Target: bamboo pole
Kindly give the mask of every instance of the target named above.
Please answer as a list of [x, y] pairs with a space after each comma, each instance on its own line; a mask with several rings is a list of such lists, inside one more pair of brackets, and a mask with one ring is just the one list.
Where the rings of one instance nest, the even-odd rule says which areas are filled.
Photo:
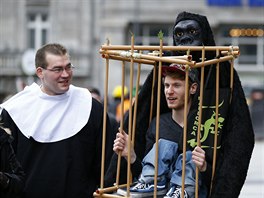
[[[127, 195], [129, 198], [130, 194], [130, 187], [131, 175], [130, 171], [131, 161], [131, 144], [132, 126], [132, 107], [131, 109], [132, 103], [132, 95], [130, 94], [129, 100], [129, 121], [128, 138], [129, 142], [128, 143], [128, 150], [127, 167]], [[134, 70], [133, 72], [134, 63], [134, 59], [131, 59], [130, 62], [130, 92], [131, 94], [131, 90], [133, 89], [133, 76]], [[132, 33], [131, 40], [131, 53], [134, 53], [134, 36]]]
[[[136, 93], [133, 106], [134, 107], [133, 118], [133, 123], [132, 138], [132, 144], [134, 147], [135, 137], [136, 123], [137, 109], [138, 101], [138, 97], [140, 77], [141, 68], [141, 64], [138, 64], [137, 74], [136, 87]], [[131, 94], [132, 96], [132, 93]]]
[[[105, 159], [105, 150], [106, 134], [106, 130], [107, 112], [108, 94], [108, 90], [109, 72], [109, 59], [106, 59], [106, 68], [105, 83], [104, 96], [105, 94], [104, 101], [104, 106], [103, 123], [103, 129], [102, 146], [102, 151], [101, 168], [101, 173], [100, 184], [100, 188], [103, 188], [104, 186], [104, 171], [105, 165], [104, 167]], [[107, 44], [109, 45], [109, 40], [107, 40]]]
[[[216, 99], [215, 103], [216, 101], [215, 109], [216, 107], [215, 118], [215, 127], [214, 142], [213, 159], [212, 170], [212, 174], [210, 190], [210, 195], [211, 193], [212, 187], [214, 175], [215, 175], [216, 160], [217, 154], [217, 143], [218, 127], [218, 122], [219, 106], [219, 65], [220, 67], [219, 63], [217, 63], [216, 68]], [[217, 55], [219, 55], [219, 50], [217, 50]]]
[[230, 53], [230, 51], [221, 51], [221, 55], [230, 55], [230, 54], [234, 56], [235, 56], [235, 57], [240, 55], [240, 52], [238, 51], [233, 51], [233, 49]]
[[[182, 167], [182, 185], [181, 194], [184, 195], [185, 183], [185, 177], [186, 159], [186, 149], [187, 131], [187, 123], [188, 107], [188, 103], [189, 87], [189, 67], [190, 66], [186, 65], [185, 76], [185, 93], [184, 110], [184, 119], [183, 136], [183, 151], [182, 156], [183, 154]], [[187, 55], [189, 55], [190, 51], [189, 52], [188, 50]]]
[[[157, 186], [158, 168], [158, 152], [159, 146], [158, 142], [159, 138], [159, 132], [160, 114], [160, 104], [161, 86], [161, 80], [162, 66], [162, 62], [159, 62], [158, 75], [158, 79], [157, 96], [158, 94], [157, 105], [156, 122], [156, 134], [155, 157], [155, 169], [154, 186], [154, 197], [156, 198], [157, 196]], [[160, 56], [162, 56], [163, 41], [161, 37], [160, 40]]]
[[[233, 88], [234, 78], [233, 80], [234, 76], [234, 61], [235, 55], [231, 61], [230, 74], [230, 90], [231, 90], [230, 94], [231, 92], [230, 97], [230, 102], [229, 100], [230, 104], [232, 99]], [[233, 50], [233, 48], [230, 49]]]
[[[131, 51], [112, 50], [107, 50], [100, 49], [99, 52], [100, 54], [105, 55], [112, 55], [119, 56], [123, 58], [131, 58], [140, 59], [144, 58], [141, 50], [140, 49], [141, 53], [133, 53], [132, 55]], [[181, 56], [162, 56], [160, 57], [174, 59], [179, 59], [191, 61], [192, 60], [192, 56], [191, 55], [187, 56], [188, 55], [185, 55]], [[159, 53], [150, 53], [146, 54], [147, 58], [149, 56], [154, 57], [158, 57]], [[104, 55], [103, 58], [105, 58]], [[226, 50], [225, 52], [227, 52]]]
[[[107, 58], [115, 60], [125, 61], [129, 62], [131, 60], [128, 58], [126, 58], [118, 56], [112, 55], [104, 54], [103, 53], [102, 58]], [[154, 65], [155, 63], [155, 61], [148, 60], [142, 59], [134, 59], [134, 62], [148, 65]]]
[[164, 56], [163, 58], [167, 59], [165, 58], [172, 59], [182, 59], [183, 60], [192, 61], [192, 56], [191, 55], [187, 56], [188, 55], [185, 55], [181, 56]]
[[125, 197], [120, 195], [104, 194], [100, 195], [96, 193], [93, 194], [94, 197], [107, 198], [127, 198], [129, 197]]
[[120, 56], [120, 59], [124, 58], [135, 59], [143, 59], [155, 61], [160, 62], [176, 63], [181, 64], [187, 64], [192, 66], [195, 65], [195, 61], [191, 61], [190, 58], [190, 56], [188, 56], [185, 58], [184, 59], [181, 55], [180, 58], [176, 58], [168, 56], [166, 57], [159, 56], [159, 57], [151, 55], [140, 54], [138, 53], [133, 53], [129, 51], [125, 52], [126, 51], [113, 51], [115, 50], [103, 51], [102, 49], [102, 53], [110, 55]]
[[208, 60], [203, 63], [202, 62], [196, 63], [194, 67], [197, 68], [204, 66], [215, 64], [220, 63], [218, 62], [223, 62], [228, 61], [233, 59], [233, 56], [232, 55], [228, 55], [228, 56], [218, 58], [210, 60]]
[[98, 194], [102, 194], [111, 192], [116, 191], [117, 191], [118, 188], [121, 188], [126, 187], [127, 184], [122, 184], [118, 186], [117, 185], [105, 188], [99, 189], [97, 189], [95, 193]]
[[150, 109], [149, 122], [149, 126], [152, 120], [153, 111], [154, 99], [154, 91], [156, 78], [157, 74], [156, 73], [157, 66], [155, 63], [153, 70], [153, 78], [152, 83], [151, 94]]
[[[197, 140], [197, 146], [201, 147], [200, 136], [201, 131], [202, 113], [203, 100], [204, 82], [204, 66], [202, 67], [201, 68], [200, 92], [199, 99], [200, 97], [199, 104], [199, 110], [198, 123]], [[199, 170], [197, 166], [196, 165], [196, 170], [195, 191], [195, 198], [198, 198], [199, 192]], [[205, 51], [203, 48], [202, 53], [202, 62], [206, 61], [205, 60]]]
[[[229, 51], [230, 49], [230, 47], [228, 46], [163, 46], [163, 51], [189, 51], [187, 50], [195, 51], [200, 51], [204, 48], [203, 47], [205, 48], [205, 51], [213, 51], [217, 50], [222, 51]], [[132, 46], [128, 45], [102, 45], [101, 48], [103, 50], [130, 50]], [[141, 45], [142, 46], [136, 45], [134, 45], [134, 50], [148, 50], [153, 51], [158, 50], [159, 52], [159, 46]], [[239, 51], [239, 47], [237, 46], [233, 46], [233, 50], [235, 51]]]
[[181, 59], [172, 58], [170, 57], [166, 57], [166, 58], [161, 56], [159, 57], [149, 55], [145, 55], [143, 54], [139, 57], [141, 58], [149, 60], [152, 60], [160, 62], [174, 63], [183, 64], [187, 64], [193, 66], [195, 65], [195, 61], [191, 61], [183, 59], [179, 58]]
[[[124, 113], [124, 95], [125, 79], [125, 63], [123, 60], [122, 65], [122, 85], [121, 102], [121, 112], [120, 129], [121, 133], [123, 134]], [[118, 187], [119, 183], [120, 171], [121, 159], [122, 155], [121, 157], [121, 150], [118, 154], [117, 171], [116, 180], [116, 184]]]
[[[233, 55], [229, 55], [222, 57], [209, 60], [202, 62], [189, 61], [181, 59], [176, 59], [168, 57], [161, 57], [163, 58], [147, 55], [143, 55], [140, 57], [144, 58], [148, 58], [146, 59], [134, 59], [135, 62], [137, 62], [152, 65], [157, 61], [157, 62], [161, 61], [165, 63], [170, 63], [187, 64], [191, 66], [191, 67], [198, 68], [209, 65], [215, 64], [219, 62], [223, 62], [232, 60], [234, 57]], [[129, 61], [131, 58], [120, 57], [109, 55], [107, 56], [106, 54], [105, 58], [109, 58], [117, 60]]]

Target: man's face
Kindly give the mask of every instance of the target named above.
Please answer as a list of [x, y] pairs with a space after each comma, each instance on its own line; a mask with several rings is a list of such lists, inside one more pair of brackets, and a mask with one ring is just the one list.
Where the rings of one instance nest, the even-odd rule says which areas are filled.
[[164, 91], [168, 107], [171, 109], [177, 110], [184, 109], [185, 89], [185, 80], [181, 80], [170, 76], [166, 76], [164, 79]]
[[176, 45], [177, 46], [201, 46], [203, 42], [202, 39], [202, 31], [200, 25], [194, 20], [183, 20], [185, 21], [181, 21], [174, 27], [173, 38]]
[[72, 66], [70, 62], [69, 57], [68, 55], [64, 55], [60, 56], [60, 55], [49, 54], [50, 53], [46, 54], [47, 67], [46, 69], [39, 67], [37, 69], [37, 74], [40, 79], [41, 79], [42, 85], [42, 90], [49, 95], [57, 95], [65, 93], [68, 90], [71, 83], [72, 77]]

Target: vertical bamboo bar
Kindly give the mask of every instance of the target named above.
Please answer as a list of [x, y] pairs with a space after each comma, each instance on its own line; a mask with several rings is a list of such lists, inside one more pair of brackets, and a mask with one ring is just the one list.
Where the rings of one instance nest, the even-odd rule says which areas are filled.
[[152, 120], [153, 111], [154, 99], [154, 91], [156, 76], [156, 69], [157, 65], [155, 64], [153, 68], [153, 78], [152, 82], [151, 95], [150, 111], [149, 122], [149, 126]]
[[[159, 146], [158, 142], [159, 138], [159, 132], [160, 114], [160, 104], [161, 86], [161, 79], [162, 67], [162, 63], [160, 60], [158, 70], [158, 78], [157, 97], [158, 97], [157, 101], [157, 105], [156, 122], [156, 134], [155, 157], [155, 170], [154, 187], [154, 197], [156, 198], [157, 196], [157, 186], [158, 168], [158, 152]], [[160, 57], [162, 56], [163, 42], [161, 37], [160, 40], [160, 46], [159, 55]]]
[[124, 113], [124, 99], [125, 95], [124, 97], [125, 80], [125, 63], [126, 62], [122, 61], [122, 86], [121, 101], [121, 115], [120, 124], [121, 132], [123, 133]]
[[[211, 193], [213, 180], [215, 173], [216, 162], [217, 152], [217, 143], [218, 127], [218, 123], [219, 105], [219, 68], [220, 64], [219, 61], [216, 65], [216, 101], [215, 108], [216, 106], [215, 119], [215, 126], [214, 143], [213, 157], [212, 172], [212, 177], [210, 191], [210, 195]], [[218, 58], [219, 54], [219, 48], [216, 52], [216, 55]]]
[[[183, 136], [183, 151], [182, 156], [183, 154], [182, 167], [182, 184], [181, 195], [184, 196], [185, 182], [185, 176], [186, 158], [186, 148], [187, 130], [187, 121], [188, 109], [188, 105], [189, 85], [189, 65], [186, 65], [185, 76], [185, 93], [184, 110], [184, 119]], [[187, 53], [188, 56], [190, 54], [190, 50], [188, 50]]]
[[[200, 98], [199, 103], [199, 112], [198, 123], [197, 140], [197, 146], [201, 147], [200, 136], [201, 131], [202, 113], [203, 100], [204, 82], [204, 66], [202, 66], [201, 69], [200, 91], [199, 98]], [[199, 192], [199, 170], [197, 166], [196, 168], [195, 187], [195, 198], [198, 198]], [[205, 48], [203, 48], [202, 51], [202, 62], [204, 62], [205, 58]]]
[[[128, 138], [129, 141], [128, 146], [128, 150], [127, 167], [127, 196], [130, 196], [130, 191], [131, 175], [130, 171], [131, 159], [131, 143], [132, 125], [132, 98], [131, 91], [133, 88], [133, 76], [134, 70], [133, 72], [134, 64], [134, 60], [131, 56], [130, 63], [130, 89], [129, 106], [129, 121]], [[134, 36], [132, 33], [131, 40], [131, 53], [133, 56], [134, 50]]]
[[133, 106], [134, 107], [133, 118], [133, 123], [132, 138], [132, 144], [134, 147], [135, 137], [136, 121], [137, 110], [138, 100], [139, 85], [140, 79], [141, 65], [142, 64], [138, 63], [137, 74], [136, 89], [136, 93]]
[[[234, 70], [234, 55], [232, 60], [231, 60], [230, 75], [230, 93], [231, 91], [230, 98], [230, 102], [231, 104], [233, 89], [233, 84]], [[234, 51], [233, 53], [233, 47], [231, 47], [231, 52], [233, 56]]]
[[[124, 94], [125, 78], [125, 63], [126, 62], [122, 61], [122, 86], [121, 103], [121, 112], [120, 129], [121, 133], [123, 133], [124, 114]], [[119, 184], [120, 171], [121, 159], [121, 150], [118, 154], [117, 170], [116, 181], [116, 185], [118, 188]]]
[[187, 130], [187, 126], [188, 102], [188, 97], [189, 91], [188, 87], [189, 81], [189, 68], [188, 65], [185, 71], [185, 86], [184, 103], [184, 110], [183, 133], [183, 140], [182, 157], [182, 185], [181, 194], [184, 195], [184, 190], [185, 184], [184, 186], [185, 180], [185, 176], [186, 158], [186, 148]]
[[[109, 60], [110, 59], [106, 58], [106, 68], [105, 83], [104, 96], [105, 94], [104, 101], [104, 107], [103, 124], [103, 129], [102, 146], [102, 152], [101, 169], [101, 175], [100, 184], [100, 188], [103, 188], [104, 186], [104, 170], [105, 154], [105, 150], [106, 132], [107, 111], [108, 95], [108, 90], [109, 72]], [[107, 40], [107, 45], [109, 45], [109, 40]]]

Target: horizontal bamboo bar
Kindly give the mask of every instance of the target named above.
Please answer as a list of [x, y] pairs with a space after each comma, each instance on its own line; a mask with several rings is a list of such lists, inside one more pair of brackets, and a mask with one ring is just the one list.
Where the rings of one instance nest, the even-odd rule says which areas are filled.
[[190, 55], [184, 55], [182, 56], [163, 56], [163, 58], [170, 58], [181, 59], [191, 61], [192, 60], [192, 56]]
[[[104, 50], [100, 49], [99, 52], [100, 53], [104, 55], [105, 54], [115, 55], [125, 57], [125, 56], [130, 57], [131, 57], [131, 56], [135, 58], [135, 59], [140, 58], [141, 55], [145, 55], [140, 53], [134, 52], [133, 56], [131, 52], [127, 51], [110, 50]], [[165, 58], [170, 58], [181, 59], [190, 61], [192, 60], [192, 56], [190, 55], [184, 55], [182, 56], [162, 56]], [[157, 54], [148, 53], [147, 56], [151, 56], [158, 57]]]
[[113, 186], [101, 189], [97, 189], [96, 192], [98, 194], [103, 194], [104, 193], [116, 191], [118, 188], [122, 188], [127, 186], [127, 184], [123, 184], [118, 186]]
[[93, 196], [96, 197], [112, 198], [120, 198], [118, 197], [122, 198], [126, 198], [126, 196], [119, 195], [115, 194], [117, 195], [111, 194], [100, 194], [94, 193]]
[[222, 62], [226, 61], [231, 60], [234, 58], [232, 55], [228, 55], [230, 56], [221, 57], [217, 59], [208, 60], [203, 62], [196, 63], [196, 66], [195, 64], [194, 68], [198, 68], [200, 67], [209, 65], [219, 63], [217, 62]]
[[233, 55], [238, 56], [240, 55], [240, 52], [238, 51], [232, 51], [234, 52], [226, 51], [221, 51], [221, 54], [224, 55], [231, 55], [229, 54]]
[[[170, 50], [175, 51], [179, 50], [186, 51], [184, 50], [198, 51], [204, 49], [206, 50], [204, 51], [213, 51], [217, 50], [224, 51], [231, 51], [229, 50], [235, 51], [239, 51], [239, 47], [237, 46], [163, 46], [163, 51], [168, 51]], [[129, 50], [131, 49], [131, 45], [102, 45], [101, 48], [103, 50]], [[159, 50], [160, 48], [160, 46], [144, 46], [134, 45], [133, 48], [135, 50]]]
[[[122, 59], [123, 56], [119, 54], [123, 54], [125, 57], [123, 58], [134, 58], [134, 61], [140, 59], [145, 59], [154, 61], [158, 61], [170, 63], [186, 64], [192, 66], [194, 66], [196, 62], [194, 61], [183, 60], [181, 55], [181, 59], [172, 58], [168, 56], [169, 57], [160, 57], [149, 55], [142, 54], [136, 53], [133, 54], [128, 52], [116, 51], [111, 50], [109, 51], [100, 51], [100, 53], [105, 53], [109, 55], [120, 55], [120, 59], [123, 60], [125, 59]], [[125, 53], [129, 53], [125, 55], [124, 55]], [[187, 58], [189, 57], [187, 56], [186, 56]]]
[[109, 198], [116, 197], [120, 197], [125, 198], [125, 197], [120, 195], [106, 194], [107, 193], [113, 192], [118, 190], [118, 188], [123, 188], [127, 186], [127, 184], [122, 184], [118, 186], [113, 186], [101, 189], [97, 189], [96, 192], [93, 193], [93, 196], [96, 197], [111, 197]]
[[179, 59], [172, 58], [166, 57], [167, 58], [163, 57], [158, 57], [149, 55], [145, 55], [143, 54], [139, 57], [141, 58], [151, 60], [164, 62], [171, 63], [186, 64], [193, 66], [194, 66], [196, 62], [195, 61], [191, 61]]
[[[231, 55], [223, 57], [221, 57], [219, 58], [196, 63], [193, 60], [194, 64], [191, 63], [193, 62], [182, 62], [182, 60], [178, 59], [171, 59], [168, 57], [156, 57], [154, 58], [156, 61], [160, 61], [159, 60], [163, 62], [173, 63], [186, 64], [190, 65], [191, 67], [198, 68], [200, 67], [209, 65], [219, 63], [217, 62], [222, 62], [230, 60], [232, 60], [234, 57]], [[154, 65], [155, 63], [155, 61], [153, 61], [142, 59], [134, 59], [134, 62], [146, 64], [150, 65]], [[128, 58], [121, 57], [115, 56], [111, 56], [111, 55], [107, 57], [110, 59], [124, 61], [130, 61], [130, 59]], [[105, 58], [107, 58], [106, 56]]]
[[[103, 54], [102, 56], [103, 58], [107, 58], [115, 60], [125, 61], [129, 62], [130, 60], [129, 58], [121, 57], [120, 56], [106, 55]], [[155, 61], [148, 60], [142, 59], [134, 59], [135, 64], [136, 63], [140, 63], [144, 64], [153, 65], [155, 64]]]

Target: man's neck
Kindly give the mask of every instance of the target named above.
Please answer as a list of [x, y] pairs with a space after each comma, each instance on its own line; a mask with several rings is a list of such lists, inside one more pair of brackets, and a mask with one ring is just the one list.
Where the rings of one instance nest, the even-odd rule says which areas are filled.
[[[178, 124], [182, 127], [184, 126], [184, 108], [180, 108], [182, 109], [179, 109], [175, 110], [177, 109], [172, 109], [172, 119]], [[191, 105], [190, 101], [187, 106], [187, 116], [190, 108], [190, 103]]]

